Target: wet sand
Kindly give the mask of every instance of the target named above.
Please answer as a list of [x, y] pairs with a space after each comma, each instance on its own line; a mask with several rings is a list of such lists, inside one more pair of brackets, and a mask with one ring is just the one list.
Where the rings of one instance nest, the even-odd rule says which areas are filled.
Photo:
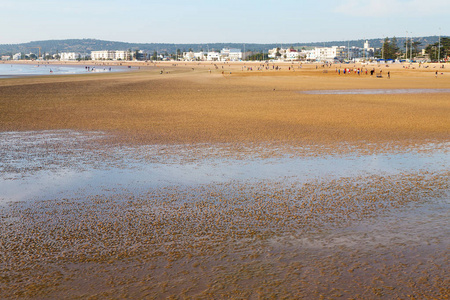
[[[141, 66], [140, 72], [4, 79], [0, 79], [1, 185], [10, 191], [0, 192], [0, 291], [2, 298], [196, 298], [415, 299], [445, 299], [449, 297], [449, 167], [448, 158], [450, 93], [305, 94], [298, 91], [323, 90], [450, 89], [450, 73], [445, 68], [436, 80], [433, 67], [409, 69], [398, 66], [390, 66], [391, 79], [360, 75], [337, 75], [334, 68], [280, 64], [281, 70], [256, 71], [260, 64], [238, 64], [182, 63]], [[27, 193], [19, 188], [38, 186]]]

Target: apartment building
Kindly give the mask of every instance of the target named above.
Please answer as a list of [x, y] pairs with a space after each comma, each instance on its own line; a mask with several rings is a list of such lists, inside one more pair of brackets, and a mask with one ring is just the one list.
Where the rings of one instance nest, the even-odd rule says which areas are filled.
[[131, 53], [128, 51], [115, 51], [113, 60], [130, 60], [131, 58]]
[[104, 50], [100, 51], [92, 51], [91, 54], [91, 59], [94, 60], [114, 60], [115, 58], [115, 52], [117, 51], [107, 50]]
[[199, 61], [197, 60], [206, 61], [237, 61], [242, 60], [243, 54], [240, 49], [234, 49], [224, 48], [220, 52], [214, 51], [206, 52], [200, 51], [202, 52], [192, 52], [194, 51], [187, 52], [183, 52], [183, 60], [188, 61]]
[[243, 56], [241, 49], [236, 49], [230, 48], [232, 49], [226, 48], [225, 48], [221, 50], [220, 55], [221, 56], [221, 60], [228, 61], [237, 61], [242, 60]]
[[80, 53], [70, 52], [61, 52], [60, 54], [59, 52], [60, 60], [65, 61], [76, 60], [81, 57], [81, 55]]

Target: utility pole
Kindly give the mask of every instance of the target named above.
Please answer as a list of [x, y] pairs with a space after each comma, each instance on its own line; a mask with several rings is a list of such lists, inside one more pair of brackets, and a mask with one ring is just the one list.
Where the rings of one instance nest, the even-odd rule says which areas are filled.
[[413, 56], [412, 57], [413, 44], [413, 40], [412, 35], [411, 33], [411, 38], [410, 53], [410, 60], [412, 60]]
[[365, 37], [363, 40], [363, 56], [366, 61], [366, 54], [365, 41]]
[[440, 43], [441, 33], [441, 28], [439, 28], [439, 41], [438, 56], [438, 64], [440, 61], [440, 49], [441, 47]]
[[408, 31], [406, 31], [406, 39], [405, 43], [406, 47], [405, 56], [405, 60], [407, 60], [408, 56]]
[[349, 46], [349, 40], [348, 42], [348, 60], [350, 60], [350, 56], [349, 49], [350, 51]]

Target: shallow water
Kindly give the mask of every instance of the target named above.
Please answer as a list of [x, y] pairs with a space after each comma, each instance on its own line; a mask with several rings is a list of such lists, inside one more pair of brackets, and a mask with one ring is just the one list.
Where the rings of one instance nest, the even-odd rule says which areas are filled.
[[[103, 139], [102, 133], [82, 133], [70, 131], [55, 132], [4, 133], [0, 135], [2, 140], [0, 151], [2, 158], [0, 162], [0, 202], [19, 201], [57, 197], [63, 195], [108, 193], [112, 190], [156, 188], [171, 186], [191, 186], [238, 181], [258, 182], [265, 181], [307, 182], [313, 180], [326, 180], [347, 177], [378, 175], [393, 175], [415, 171], [425, 171], [438, 172], [449, 169], [450, 154], [445, 147], [425, 152], [404, 152], [362, 155], [353, 154], [310, 157], [291, 155], [282, 155], [278, 157], [237, 159], [232, 157], [226, 158], [202, 157], [189, 161], [167, 160], [163, 158], [149, 160], [144, 157], [155, 157], [153, 147], [142, 146], [131, 149], [116, 148], [100, 149], [85, 144], [92, 140]], [[433, 149], [434, 144], [421, 147]], [[174, 150], [179, 156], [183, 150]]]
[[450, 89], [352, 89], [348, 90], [318, 90], [304, 91], [300, 93], [307, 94], [330, 95], [367, 95], [390, 94], [418, 94], [441, 93], [450, 93]]
[[[76, 74], [93, 73], [110, 72], [109, 67], [103, 66], [93, 66], [86, 62], [86, 66], [93, 67], [96, 69], [90, 71], [86, 70], [84, 65], [82, 66], [65, 66], [57, 65], [37, 64], [33, 65], [17, 64], [0, 64], [0, 78], [4, 78], [26, 76], [49, 75], [63, 75]], [[124, 68], [115, 67], [111, 67], [111, 72], [117, 72], [125, 70]]]

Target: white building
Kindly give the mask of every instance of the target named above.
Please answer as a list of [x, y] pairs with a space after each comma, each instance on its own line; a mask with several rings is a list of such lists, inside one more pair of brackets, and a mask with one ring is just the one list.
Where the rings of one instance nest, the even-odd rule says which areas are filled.
[[131, 57], [130, 52], [126, 51], [115, 51], [114, 56], [114, 58], [112, 59], [119, 60], [127, 60], [131, 59]]
[[277, 59], [287, 61], [291, 61], [300, 59], [300, 57], [305, 57], [307, 53], [303, 52], [300, 52], [297, 50], [293, 48], [273, 48], [268, 51], [268, 57], [273, 59]]
[[94, 60], [130, 60], [132, 56], [132, 55], [129, 51], [125, 51], [117, 50], [116, 51], [112, 50], [103, 50], [101, 51], [92, 51], [91, 54], [91, 59]]
[[317, 47], [313, 50], [309, 50], [303, 52], [307, 60], [311, 61], [315, 61], [332, 62], [337, 60], [339, 61], [352, 60], [364, 58], [368, 58], [373, 57], [374, 52], [374, 48], [366, 48], [352, 47], [348, 48], [344, 46], [333, 46], [331, 47]]
[[207, 53], [202, 51], [198, 52], [194, 52], [194, 59], [197, 60], [205, 60], [206, 58]]
[[82, 57], [80, 53], [70, 52], [61, 52], [63, 53], [59, 53], [60, 59], [60, 60], [65, 61], [76, 60]]
[[202, 51], [198, 52], [188, 51], [190, 52], [183, 52], [183, 60], [188, 61], [239, 61], [243, 59], [243, 54], [240, 49], [232, 49], [224, 48], [219, 52], [215, 51], [205, 52]]
[[207, 58], [206, 56], [207, 61], [219, 61], [221, 57], [220, 53], [218, 52], [217, 52], [212, 51], [207, 53]]
[[363, 55], [364, 58], [373, 58], [375, 53], [375, 48], [369, 46], [371, 45], [369, 43], [367, 39], [364, 44]]
[[5, 56], [1, 56], [1, 60], [10, 60], [11, 58], [11, 56], [7, 55]]
[[291, 49], [293, 48], [289, 49], [286, 49], [285, 53], [282, 57], [286, 60], [291, 61], [298, 60], [300, 57], [300, 52], [295, 49]]
[[22, 54], [21, 53], [17, 53], [13, 55], [13, 60], [20, 60], [22, 56]]
[[[274, 59], [278, 57], [283, 57], [281, 56], [285, 53], [285, 49], [279, 48], [273, 48], [268, 51], [268, 57]], [[277, 53], [281, 55], [279, 56], [277, 56]]]
[[225, 48], [221, 50], [220, 55], [220, 60], [227, 61], [237, 61], [242, 60], [243, 56], [241, 49], [231, 49]]
[[342, 46], [334, 46], [330, 47], [316, 47], [314, 50], [314, 55], [310, 58], [314, 57], [314, 60], [325, 61], [329, 61], [329, 62], [337, 60], [341, 61], [347, 59], [347, 51], [346, 47]]
[[202, 51], [200, 52], [196, 52], [190, 51], [188, 52], [183, 52], [183, 60], [188, 61], [201, 61], [206, 60], [207, 54], [207, 53]]
[[304, 52], [306, 55], [306, 60], [311, 61], [315, 61], [317, 59], [315, 49], [311, 49], [313, 50], [305, 50]]
[[92, 51], [91, 54], [91, 59], [94, 60], [111, 60], [115, 59], [115, 51], [107, 50], [103, 50], [101, 51]]
[[115, 51], [108, 50], [104, 50], [102, 51], [92, 51], [91, 54], [91, 59], [94, 60], [113, 60], [115, 56]]
[[190, 51], [188, 52], [183, 52], [183, 60], [188, 61], [192, 61], [196, 60], [194, 52]]

